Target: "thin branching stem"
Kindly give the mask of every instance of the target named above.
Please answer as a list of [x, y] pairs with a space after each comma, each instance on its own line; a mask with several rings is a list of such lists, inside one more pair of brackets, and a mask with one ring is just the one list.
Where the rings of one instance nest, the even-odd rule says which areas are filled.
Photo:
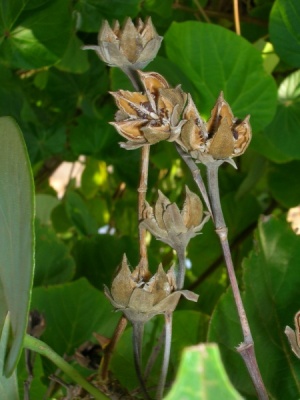
[[179, 154], [190, 170], [192, 174], [194, 180], [201, 194], [208, 211], [211, 215], [213, 217], [210, 203], [206, 189], [199, 169], [197, 165], [189, 154], [189, 153], [185, 152], [178, 144], [175, 144], [177, 150]]
[[146, 400], [151, 400], [146, 388], [146, 387], [142, 372], [142, 347], [144, 328], [144, 322], [137, 322], [133, 323], [133, 337], [132, 335], [133, 342], [134, 362], [137, 375], [138, 378], [140, 383], [141, 389]]
[[178, 259], [179, 267], [177, 272], [176, 281], [177, 289], [180, 290], [183, 288], [184, 284], [185, 274], [186, 270], [185, 257], [185, 248], [181, 248], [177, 250], [176, 249]]
[[208, 189], [213, 213], [216, 230], [220, 240], [231, 286], [240, 321], [241, 327], [243, 332], [244, 342], [236, 348], [243, 358], [253, 382], [260, 400], [267, 400], [268, 396], [262, 379], [256, 359], [253, 340], [245, 310], [243, 304], [236, 277], [228, 241], [228, 230], [225, 223], [220, 201], [219, 187], [218, 182], [218, 169], [222, 162], [212, 162], [207, 164]]
[[157, 400], [161, 400], [162, 399], [165, 386], [168, 369], [170, 357], [171, 344], [172, 336], [172, 319], [173, 313], [166, 313], [165, 316], [165, 345], [163, 361], [160, 379], [157, 391], [156, 398]]
[[108, 371], [111, 358], [114, 350], [127, 325], [127, 319], [123, 316], [122, 316], [119, 321], [112, 338], [107, 346], [104, 350], [104, 353], [102, 361], [100, 366], [100, 370], [101, 378], [104, 382], [108, 380]]
[[163, 346], [165, 339], [165, 329], [162, 329], [162, 331], [157, 341], [157, 343], [152, 349], [152, 351], [145, 368], [144, 377], [145, 382], [147, 382], [147, 380], [155, 363], [160, 352]]

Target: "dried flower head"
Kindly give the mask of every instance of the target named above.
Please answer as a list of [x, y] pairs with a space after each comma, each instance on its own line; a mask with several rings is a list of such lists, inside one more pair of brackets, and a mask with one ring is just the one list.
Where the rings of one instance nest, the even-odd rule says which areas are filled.
[[111, 291], [105, 286], [104, 292], [112, 304], [118, 310], [122, 311], [127, 318], [133, 323], [142, 322], [146, 322], [154, 316], [158, 314], [170, 313], [174, 311], [177, 305], [181, 295], [192, 301], [198, 301], [198, 295], [187, 290], [176, 290], [175, 283], [176, 279], [174, 270], [172, 267], [166, 274], [160, 264], [157, 271], [148, 281], [136, 281], [135, 278], [138, 274], [130, 271], [126, 256], [124, 255], [119, 271], [112, 283]]
[[191, 238], [197, 235], [201, 230], [209, 218], [207, 214], [203, 219], [203, 207], [200, 198], [194, 193], [189, 190], [186, 185], [186, 197], [181, 212], [175, 203], [171, 203], [170, 200], [159, 191], [159, 196], [154, 208], [154, 209], [146, 202], [143, 214], [144, 219], [140, 223], [158, 239], [168, 244], [178, 252], [183, 251], [187, 246]]
[[181, 131], [180, 139], [183, 146], [194, 158], [204, 163], [211, 162], [215, 160], [229, 160], [244, 153], [250, 142], [251, 138], [251, 128], [248, 115], [243, 121], [234, 117], [231, 109], [228, 103], [224, 99], [222, 91], [211, 113], [211, 116], [206, 125], [202, 120], [190, 96], [188, 104], [184, 112], [184, 116], [187, 120]]
[[108, 22], [104, 21], [98, 35], [98, 46], [85, 46], [82, 48], [95, 50], [99, 57], [106, 63], [111, 66], [117, 66], [121, 68], [129, 67], [133, 69], [142, 69], [155, 57], [160, 47], [162, 39], [157, 33], [153, 25], [150, 16], [144, 23], [140, 18], [135, 26], [130, 18], [127, 19], [122, 30], [120, 29], [120, 25], [118, 21], [116, 21], [113, 27], [110, 27]]
[[136, 92], [132, 92], [120, 90], [112, 93], [120, 110], [116, 115], [116, 122], [111, 123], [123, 137], [129, 140], [125, 143], [121, 143], [121, 146], [127, 149], [135, 149], [146, 144], [154, 144], [162, 140], [175, 141], [180, 135], [181, 127], [184, 123], [181, 116], [185, 106], [187, 96], [182, 90], [180, 86], [174, 88], [170, 88], [168, 82], [159, 74], [154, 72], [144, 73], [139, 70], [139, 75], [142, 83], [145, 89], [145, 93]]

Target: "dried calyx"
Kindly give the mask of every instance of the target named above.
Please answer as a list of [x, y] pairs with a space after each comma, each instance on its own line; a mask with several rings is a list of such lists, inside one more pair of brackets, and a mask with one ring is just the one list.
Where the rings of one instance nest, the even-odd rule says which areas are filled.
[[105, 294], [117, 311], [122, 311], [127, 318], [133, 323], [146, 322], [154, 316], [158, 314], [170, 313], [174, 311], [182, 294], [189, 300], [197, 302], [199, 296], [187, 290], [176, 290], [176, 279], [174, 271], [172, 267], [166, 274], [160, 264], [157, 271], [148, 281], [135, 279], [139, 275], [137, 272], [138, 267], [131, 273], [125, 254], [124, 256], [119, 271], [114, 279], [110, 290], [105, 286]]
[[159, 197], [153, 209], [146, 201], [142, 222], [141, 223], [148, 231], [158, 239], [166, 243], [178, 252], [183, 252], [186, 248], [191, 238], [198, 235], [209, 218], [208, 214], [203, 217], [203, 207], [200, 198], [194, 193], [189, 190], [186, 185], [186, 197], [181, 212], [175, 203], [171, 203], [170, 200], [159, 191]]
[[116, 122], [111, 123], [123, 137], [127, 138], [129, 142], [121, 143], [121, 146], [127, 149], [135, 149], [147, 144], [154, 144], [162, 140], [175, 141], [179, 136], [182, 126], [185, 122], [182, 118], [182, 114], [187, 98], [187, 94], [183, 92], [180, 86], [174, 88], [170, 88], [168, 83], [163, 76], [155, 72], [145, 73], [138, 71], [141, 82], [145, 90], [144, 93], [125, 91], [112, 92], [120, 111], [116, 114]]
[[153, 60], [159, 50], [162, 39], [157, 33], [153, 25], [150, 17], [144, 22], [139, 18], [135, 26], [130, 18], [127, 18], [122, 30], [118, 21], [117, 20], [111, 29], [108, 22], [104, 21], [102, 26], [98, 35], [98, 46], [89, 45], [82, 48], [89, 49], [95, 50], [99, 57], [106, 63], [111, 66], [116, 66], [122, 69], [128, 67], [134, 69], [143, 69], [147, 64]]

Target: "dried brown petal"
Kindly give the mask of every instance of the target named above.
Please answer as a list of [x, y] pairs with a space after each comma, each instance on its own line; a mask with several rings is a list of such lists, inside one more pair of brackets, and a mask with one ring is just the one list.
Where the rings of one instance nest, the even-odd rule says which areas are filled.
[[252, 135], [251, 131], [251, 127], [249, 122], [250, 116], [247, 116], [244, 120], [238, 123], [234, 123], [232, 127], [234, 137], [236, 134], [237, 138], [237, 139], [234, 144], [234, 152], [233, 156], [237, 156], [243, 154], [247, 148], [251, 140]]
[[145, 144], [146, 142], [141, 130], [147, 122], [147, 120], [143, 120], [137, 119], [139, 120], [132, 120], [116, 122], [111, 122], [110, 124], [115, 127], [119, 134], [128, 139], [137, 143], [138, 144]]
[[191, 228], [200, 225], [201, 222], [203, 218], [203, 206], [201, 201], [199, 197], [195, 193], [191, 192], [187, 186], [186, 187], [186, 198], [181, 213], [184, 224], [187, 228]]
[[163, 219], [163, 215], [165, 211], [167, 206], [171, 204], [170, 200], [159, 190], [158, 193], [158, 199], [155, 205], [154, 211], [155, 215], [155, 218], [159, 227], [163, 230], [166, 230], [166, 227]]
[[128, 305], [131, 296], [133, 291], [136, 286], [135, 282], [131, 278], [131, 272], [129, 268], [126, 256], [125, 254], [122, 261], [121, 266], [117, 274], [112, 283], [111, 290], [111, 295], [115, 302], [125, 307]]
[[117, 92], [109, 92], [115, 99], [117, 105], [127, 116], [134, 116], [137, 118], [144, 118], [142, 119], [152, 118], [156, 114], [151, 115], [151, 111], [142, 105], [148, 102], [147, 96], [141, 93], [137, 92], [133, 92], [121, 90]]
[[166, 227], [167, 232], [173, 232], [176, 234], [184, 233], [188, 230], [187, 229], [183, 222], [183, 219], [180, 213], [178, 206], [174, 203], [173, 203], [168, 206], [167, 206], [166, 210], [163, 215], [163, 219]]

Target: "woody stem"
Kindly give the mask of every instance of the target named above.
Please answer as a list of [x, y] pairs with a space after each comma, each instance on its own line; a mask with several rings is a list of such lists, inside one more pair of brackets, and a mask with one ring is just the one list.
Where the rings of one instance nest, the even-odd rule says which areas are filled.
[[240, 322], [244, 338], [244, 342], [238, 346], [237, 350], [243, 358], [260, 400], [267, 400], [268, 396], [260, 373], [255, 354], [254, 348], [254, 344], [245, 310], [243, 304], [236, 277], [227, 236], [228, 230], [226, 226], [221, 206], [218, 181], [218, 168], [224, 161], [217, 162], [215, 161], [207, 164], [208, 190], [214, 218], [215, 228], [220, 240], [227, 269]]
[[107, 381], [108, 377], [108, 370], [110, 361], [114, 350], [127, 325], [127, 319], [123, 316], [122, 316], [119, 321], [117, 326], [114, 332], [113, 336], [111, 340], [105, 349], [104, 349], [102, 361], [100, 367], [101, 378], [104, 382]]
[[166, 380], [170, 357], [171, 344], [172, 334], [172, 318], [173, 314], [172, 312], [170, 313], [166, 313], [165, 316], [165, 344], [163, 361], [160, 379], [157, 391], [156, 398], [157, 400], [161, 400], [163, 396], [164, 389]]

